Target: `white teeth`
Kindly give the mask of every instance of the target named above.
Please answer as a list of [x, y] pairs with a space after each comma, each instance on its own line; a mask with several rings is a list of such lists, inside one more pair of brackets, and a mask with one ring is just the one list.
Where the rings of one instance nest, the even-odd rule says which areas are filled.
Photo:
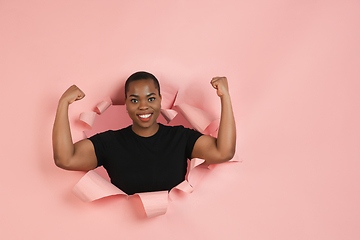
[[147, 118], [151, 116], [151, 114], [146, 114], [144, 115], [139, 115], [139, 117], [143, 118]]

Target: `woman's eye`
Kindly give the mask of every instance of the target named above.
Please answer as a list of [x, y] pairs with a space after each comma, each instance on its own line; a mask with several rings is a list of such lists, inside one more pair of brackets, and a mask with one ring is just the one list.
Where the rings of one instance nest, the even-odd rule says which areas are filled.
[[155, 100], [155, 97], [151, 97], [147, 100], [149, 101], [150, 101], [150, 102]]
[[136, 99], [131, 99], [132, 104], [133, 103], [137, 103], [139, 101]]

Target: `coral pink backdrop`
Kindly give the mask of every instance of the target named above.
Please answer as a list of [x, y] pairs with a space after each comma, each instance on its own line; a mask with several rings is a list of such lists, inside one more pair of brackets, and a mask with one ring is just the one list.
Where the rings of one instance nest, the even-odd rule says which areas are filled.
[[[360, 27], [360, 2], [356, 0], [332, 1], [261, 0], [249, 1], [224, 0], [220, 1], [139, 1], [83, 0], [75, 1], [15, 0], [0, 2], [0, 70], [2, 114], [0, 124], [2, 172], [0, 176], [0, 239], [257, 239], [360, 239], [360, 125]], [[59, 96], [72, 84], [76, 84], [87, 94], [86, 98], [71, 106], [70, 113], [74, 141], [83, 138], [84, 127], [77, 118], [82, 111], [90, 111], [107, 96], [117, 97], [127, 76], [138, 69], [153, 72], [162, 83], [180, 87], [179, 98], [218, 116], [220, 109], [219, 100], [209, 82], [214, 75], [228, 76], [237, 125], [237, 152], [244, 162], [220, 165], [204, 176], [192, 194], [180, 194], [171, 201], [166, 215], [151, 219], [145, 217], [138, 200], [112, 197], [85, 204], [71, 193], [71, 189], [84, 173], [64, 171], [53, 164], [51, 138], [52, 126]]]

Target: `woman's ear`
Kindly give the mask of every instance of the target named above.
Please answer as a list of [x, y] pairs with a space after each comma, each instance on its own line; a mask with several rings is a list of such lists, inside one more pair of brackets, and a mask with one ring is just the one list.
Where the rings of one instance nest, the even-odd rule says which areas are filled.
[[161, 94], [159, 95], [160, 101], [160, 109], [162, 109], [161, 103], [162, 101], [162, 95]]

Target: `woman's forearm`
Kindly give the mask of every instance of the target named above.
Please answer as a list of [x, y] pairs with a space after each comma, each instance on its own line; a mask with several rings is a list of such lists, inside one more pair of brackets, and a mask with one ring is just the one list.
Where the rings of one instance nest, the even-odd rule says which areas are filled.
[[57, 166], [62, 167], [67, 166], [68, 162], [74, 153], [74, 145], [72, 139], [69, 121], [68, 117], [68, 113], [69, 103], [63, 100], [60, 100], [58, 106], [54, 124], [53, 129], [53, 133], [52, 137], [53, 143], [53, 151], [55, 163]]
[[221, 113], [219, 129], [216, 144], [217, 148], [221, 155], [224, 160], [229, 160], [233, 157], [235, 153], [236, 143], [236, 127], [232, 107], [230, 95], [228, 93], [221, 96]]

